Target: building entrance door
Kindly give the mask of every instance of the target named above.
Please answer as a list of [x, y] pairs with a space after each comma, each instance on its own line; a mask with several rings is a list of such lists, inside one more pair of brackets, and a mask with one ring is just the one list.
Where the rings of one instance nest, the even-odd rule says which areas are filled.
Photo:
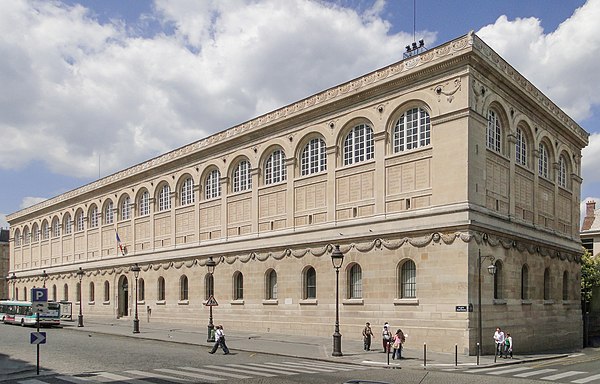
[[118, 284], [118, 317], [129, 316], [129, 309], [128, 305], [129, 299], [129, 291], [128, 280], [126, 276], [120, 276]]

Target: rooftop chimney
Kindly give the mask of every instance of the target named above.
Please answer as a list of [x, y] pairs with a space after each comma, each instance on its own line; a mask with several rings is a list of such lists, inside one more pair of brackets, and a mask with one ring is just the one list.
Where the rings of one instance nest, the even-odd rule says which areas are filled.
[[591, 200], [587, 202], [586, 203], [586, 215], [584, 219], [582, 227], [582, 231], [584, 231], [589, 230], [594, 222], [595, 218], [595, 205], [596, 205], [595, 201]]

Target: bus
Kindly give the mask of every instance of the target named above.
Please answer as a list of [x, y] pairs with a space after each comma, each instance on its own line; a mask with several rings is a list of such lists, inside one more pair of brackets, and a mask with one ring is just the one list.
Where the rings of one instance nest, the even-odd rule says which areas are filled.
[[[32, 303], [28, 301], [6, 300], [0, 300], [0, 318], [4, 324], [17, 324], [23, 326], [36, 326], [37, 315], [32, 308]], [[48, 302], [48, 312], [39, 314], [39, 326], [45, 326], [60, 325], [60, 307], [58, 303], [54, 302]]]

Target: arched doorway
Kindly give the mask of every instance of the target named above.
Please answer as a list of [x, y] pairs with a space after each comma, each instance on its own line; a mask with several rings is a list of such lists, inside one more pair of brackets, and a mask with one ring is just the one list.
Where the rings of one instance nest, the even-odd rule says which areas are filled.
[[118, 308], [117, 313], [118, 317], [123, 317], [129, 316], [129, 288], [128, 281], [127, 277], [123, 275], [119, 278], [118, 285]]

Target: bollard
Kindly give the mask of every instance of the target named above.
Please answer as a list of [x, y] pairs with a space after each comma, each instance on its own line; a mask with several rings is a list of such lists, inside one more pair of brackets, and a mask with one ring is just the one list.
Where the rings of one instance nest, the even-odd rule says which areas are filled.
[[455, 345], [455, 367], [457, 367], [458, 363], [458, 347], [456, 343]]
[[389, 366], [390, 362], [390, 344], [388, 340], [386, 343], [387, 365]]
[[426, 343], [424, 343], [423, 348], [423, 353], [424, 365], [424, 369], [426, 369], [427, 361], [427, 354]]
[[476, 365], [479, 365], [480, 349], [480, 345], [479, 343], [475, 344], [477, 345], [476, 350], [477, 348], [476, 354], [477, 358], [476, 363]]
[[498, 350], [498, 344], [495, 345], [495, 350], [494, 363], [496, 363], [497, 356]]

